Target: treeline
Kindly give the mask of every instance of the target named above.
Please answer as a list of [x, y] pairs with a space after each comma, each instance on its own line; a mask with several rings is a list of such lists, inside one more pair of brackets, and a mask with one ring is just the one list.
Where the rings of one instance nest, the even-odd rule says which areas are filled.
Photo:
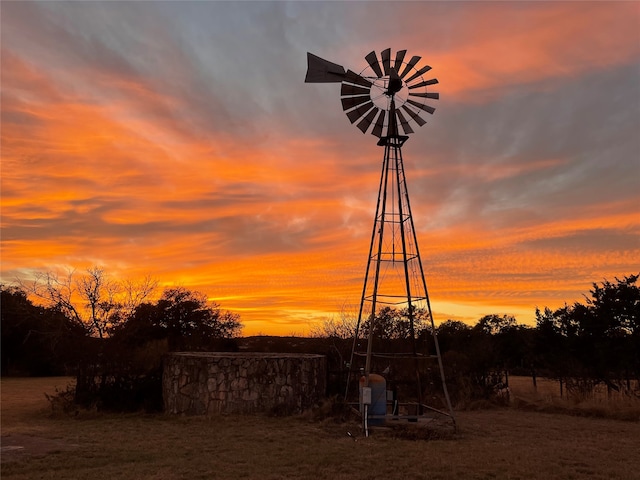
[[[62, 279], [48, 274], [25, 286], [1, 286], [1, 359], [2, 375], [28, 375], [32, 376], [75, 375], [77, 380], [73, 399], [77, 404], [122, 410], [161, 409], [161, 379], [162, 355], [171, 351], [236, 350], [235, 339], [241, 332], [239, 315], [221, 309], [219, 305], [208, 300], [206, 295], [180, 287], [165, 289], [156, 302], [150, 300], [154, 285], [147, 281], [136, 286], [129, 282], [119, 282], [109, 279], [102, 269], [89, 269], [84, 275], [70, 274]], [[29, 295], [39, 298], [44, 305], [35, 305]]]
[[604, 383], [609, 388], [616, 390], [637, 388], [640, 377], [640, 289], [637, 284], [638, 275], [630, 275], [613, 283], [607, 281], [594, 285], [584, 303], [576, 302], [553, 311], [548, 308], [536, 311], [536, 326], [531, 328], [516, 324], [512, 318], [492, 316], [483, 318], [472, 329], [453, 323], [442, 324], [439, 328], [439, 338], [448, 352], [465, 352], [461, 341], [473, 345], [470, 357], [475, 357], [474, 364], [484, 367], [480, 370], [500, 369], [517, 374], [530, 374], [534, 381], [537, 375], [557, 379], [566, 384], [568, 388], [580, 389], [587, 394], [597, 383]]
[[486, 390], [478, 393], [489, 396], [494, 388], [495, 373], [530, 375], [534, 384], [538, 376], [557, 379], [567, 389], [588, 395], [597, 384], [604, 384], [609, 389], [639, 394], [638, 385], [640, 378], [640, 289], [637, 284], [638, 274], [594, 285], [584, 303], [577, 302], [555, 310], [536, 310], [536, 324], [534, 328], [516, 324], [514, 317], [492, 315], [484, 317], [473, 327], [451, 320], [440, 325], [437, 330], [441, 350], [444, 354], [445, 364], [454, 379], [461, 376], [472, 380], [474, 387]]
[[[30, 285], [1, 287], [1, 356], [2, 375], [77, 375], [75, 401], [81, 404], [120, 409], [161, 409], [161, 357], [169, 351], [232, 351], [239, 349], [241, 325], [238, 315], [222, 309], [203, 294], [179, 287], [166, 289], [157, 300], [151, 301], [154, 283], [146, 280], [139, 284], [111, 281], [101, 269], [90, 269], [84, 274], [60, 278], [45, 274]], [[436, 327], [448, 385], [454, 404], [461, 405], [470, 400], [494, 397], [507, 384], [509, 374], [558, 379], [565, 390], [587, 394], [599, 383], [610, 389], [640, 395], [640, 291], [637, 274], [596, 284], [583, 301], [554, 310], [547, 308], [536, 310], [536, 326], [519, 325], [513, 316], [488, 314], [472, 326], [452, 319]], [[343, 392], [355, 327], [353, 320], [328, 321], [318, 327], [309, 339], [259, 338], [243, 348], [269, 351], [319, 353], [328, 356], [330, 394]], [[413, 348], [407, 312], [385, 308], [376, 317], [374, 350], [408, 351]], [[417, 350], [433, 353], [435, 348], [425, 312], [413, 312]], [[437, 384], [436, 370], [425, 368], [423, 385]], [[358, 335], [364, 340], [370, 327], [366, 321]], [[382, 359], [372, 370], [382, 372], [388, 365]], [[32, 303], [34, 297], [43, 305]]]
[[7, 287], [1, 286], [1, 339], [2, 375], [52, 376], [74, 374], [79, 363], [99, 356], [116, 345], [127, 351], [142, 349], [152, 344], [159, 345], [166, 351], [191, 351], [214, 350], [221, 347], [234, 349], [234, 343], [230, 341], [240, 333], [241, 325], [237, 314], [221, 310], [217, 304], [209, 302], [203, 294], [182, 288], [166, 289], [157, 302], [145, 302], [139, 305], [127, 316], [108, 328], [102, 338], [92, 335], [93, 329], [85, 323], [65, 314], [56, 306], [46, 307], [33, 304], [24, 290], [18, 287]]
[[[445, 321], [437, 327], [436, 331], [449, 391], [455, 404], [462, 405], [469, 401], [494, 398], [505, 393], [509, 375], [529, 375], [534, 383], [538, 377], [555, 378], [566, 391], [587, 395], [598, 385], [606, 385], [608, 389], [639, 395], [640, 369], [640, 288], [637, 283], [638, 275], [631, 275], [614, 281], [595, 284], [583, 303], [577, 302], [555, 310], [547, 308], [536, 310], [536, 326], [519, 325], [514, 317], [507, 315], [487, 315], [473, 325], [451, 320]], [[407, 311], [384, 308], [376, 317], [373, 351], [399, 352], [412, 350]], [[355, 328], [354, 319], [329, 320], [314, 332], [314, 336], [334, 339], [333, 368], [338, 372], [348, 359]], [[424, 312], [414, 312], [414, 317], [418, 351], [434, 354], [435, 346]], [[421, 372], [423, 385], [437, 384], [436, 369], [425, 367]], [[372, 371], [388, 370], [388, 359], [374, 360]], [[366, 321], [359, 332], [363, 346], [370, 326]], [[396, 369], [396, 376], [401, 377], [400, 369]]]

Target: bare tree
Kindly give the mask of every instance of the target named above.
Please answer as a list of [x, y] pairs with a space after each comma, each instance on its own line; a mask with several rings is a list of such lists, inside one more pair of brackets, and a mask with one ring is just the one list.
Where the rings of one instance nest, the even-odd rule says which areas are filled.
[[320, 323], [312, 325], [310, 329], [310, 336], [313, 338], [328, 338], [344, 340], [353, 338], [355, 333], [357, 321], [357, 313], [350, 312], [347, 306], [343, 304], [339, 318], [330, 317], [324, 320]]
[[53, 272], [40, 273], [29, 283], [18, 280], [23, 289], [48, 307], [58, 309], [69, 317], [81, 322], [85, 327], [90, 335], [102, 338], [107, 337], [112, 329], [134, 311], [137, 306], [150, 298], [156, 288], [157, 282], [148, 276], [139, 281], [125, 280], [113, 280], [102, 267], [95, 266], [88, 269], [82, 275], [73, 270], [67, 271], [66, 275], [60, 276]]
[[138, 280], [125, 279], [121, 282], [122, 292], [122, 306], [123, 312], [126, 317], [130, 316], [136, 308], [151, 297], [156, 289], [158, 284], [157, 280], [148, 275], [143, 278]]
[[22, 289], [41, 303], [44, 303], [47, 307], [59, 310], [67, 316], [81, 322], [83, 321], [82, 313], [77, 309], [73, 299], [76, 295], [76, 289], [74, 279], [75, 270], [68, 270], [64, 276], [60, 276], [54, 272], [40, 272], [36, 273], [34, 279], [30, 282], [25, 282], [18, 278], [18, 283]]
[[100, 338], [104, 338], [109, 327], [111, 314], [117, 312], [118, 306], [116, 299], [120, 289], [120, 285], [109, 279], [102, 268], [98, 267], [88, 268], [85, 275], [79, 276], [76, 281], [80, 297], [85, 302], [84, 306], [88, 314], [88, 321], [91, 326], [92, 333], [97, 335]]

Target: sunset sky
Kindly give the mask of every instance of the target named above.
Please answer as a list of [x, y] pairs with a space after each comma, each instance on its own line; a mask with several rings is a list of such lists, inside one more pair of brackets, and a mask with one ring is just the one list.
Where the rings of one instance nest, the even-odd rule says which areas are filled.
[[314, 323], [352, 311], [359, 300], [367, 258], [383, 150], [351, 124], [341, 109], [339, 84], [304, 84], [308, 51], [360, 73], [366, 66], [365, 54], [389, 48], [421, 56], [439, 80], [437, 110], [403, 147], [409, 191], [435, 322], [454, 319], [473, 324], [486, 313], [514, 314], [519, 323], [533, 324], [536, 306], [555, 308], [584, 298], [592, 283], [640, 272], [640, 2], [585, 2], [54, 2], [2, 1], [1, 28], [2, 284], [29, 279], [37, 272], [102, 267], [115, 278], [155, 277], [162, 286], [180, 285], [200, 291], [241, 316], [245, 334], [307, 334]]

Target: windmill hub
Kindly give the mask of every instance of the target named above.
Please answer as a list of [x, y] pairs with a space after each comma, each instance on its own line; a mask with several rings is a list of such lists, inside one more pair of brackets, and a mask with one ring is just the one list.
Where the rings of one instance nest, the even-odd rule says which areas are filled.
[[400, 108], [407, 102], [409, 90], [405, 83], [400, 79], [394, 80], [390, 75], [379, 78], [372, 79], [372, 86], [370, 90], [370, 97], [372, 102], [378, 109], [388, 111], [390, 110], [390, 103], [392, 98], [394, 99], [396, 108]]
[[389, 75], [386, 77], [388, 81], [388, 88], [385, 94], [389, 96], [392, 96], [399, 92], [403, 87], [404, 83], [395, 70], [392, 66], [389, 70]]

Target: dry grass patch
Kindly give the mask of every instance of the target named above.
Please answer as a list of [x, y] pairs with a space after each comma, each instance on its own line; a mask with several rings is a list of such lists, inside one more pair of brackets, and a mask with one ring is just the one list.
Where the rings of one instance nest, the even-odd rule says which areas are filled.
[[537, 388], [534, 388], [531, 377], [510, 377], [509, 381], [512, 399], [511, 404], [514, 408], [523, 410], [591, 417], [606, 418], [628, 421], [640, 421], [640, 398], [623, 394], [619, 392], [608, 394], [604, 388], [595, 390], [591, 396], [577, 396], [565, 393], [560, 397], [560, 386], [558, 381], [550, 379], [540, 378], [537, 382]]
[[[480, 479], [493, 478], [516, 479], [619, 479], [640, 478], [640, 459], [636, 453], [640, 444], [640, 423], [626, 422], [503, 409], [458, 413], [459, 432], [454, 438], [416, 441], [375, 433], [367, 439], [361, 435], [357, 423], [338, 423], [331, 421], [312, 421], [309, 417], [221, 416], [212, 418], [151, 415], [81, 413], [77, 416], [49, 416], [43, 392], [37, 392], [38, 402], [32, 399], [39, 387], [27, 383], [7, 383], [2, 379], [2, 428], [17, 434], [24, 430], [40, 437], [78, 446], [29, 457], [29, 461], [2, 459], [2, 479], [129, 479], [166, 480], [189, 479], [372, 479]], [[357, 441], [347, 435], [348, 430], [357, 436]]]

